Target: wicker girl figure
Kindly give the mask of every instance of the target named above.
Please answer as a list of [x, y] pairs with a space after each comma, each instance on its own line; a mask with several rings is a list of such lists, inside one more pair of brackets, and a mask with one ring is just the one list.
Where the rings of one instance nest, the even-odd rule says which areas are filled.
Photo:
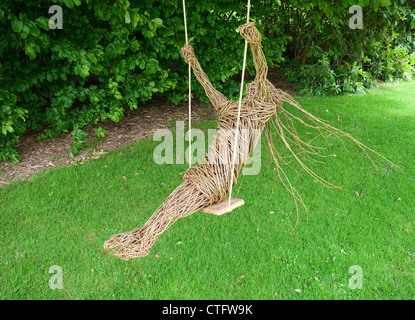
[[[184, 46], [181, 51], [182, 57], [191, 67], [197, 79], [203, 87], [208, 97], [219, 115], [216, 140], [209, 148], [203, 163], [190, 167], [184, 174], [183, 183], [175, 189], [142, 227], [128, 232], [112, 236], [104, 245], [104, 249], [115, 249], [112, 254], [124, 260], [148, 255], [158, 236], [177, 220], [192, 214], [202, 209], [225, 199], [230, 189], [231, 169], [234, 168], [232, 184], [236, 184], [237, 179], [259, 139], [260, 134], [265, 130], [267, 140], [271, 155], [278, 169], [278, 176], [296, 201], [300, 201], [307, 210], [300, 196], [290, 183], [281, 165], [285, 161], [276, 148], [271, 135], [271, 129], [275, 129], [279, 138], [292, 156], [302, 167], [309, 174], [316, 180], [328, 187], [338, 188], [318, 176], [303, 163], [303, 156], [309, 157], [313, 155], [321, 156], [318, 151], [325, 148], [318, 147], [301, 140], [294, 126], [295, 120], [311, 130], [316, 130], [319, 135], [326, 133], [336, 136], [340, 134], [352, 140], [366, 153], [364, 149], [377, 153], [347, 134], [329, 125], [311, 114], [304, 109], [286, 93], [274, 87], [267, 79], [268, 69], [262, 47], [260, 34], [253, 23], [249, 22], [239, 27], [240, 33], [250, 45], [253, 56], [256, 73], [255, 80], [246, 86], [246, 95], [241, 104], [240, 115], [239, 138], [235, 146], [236, 127], [238, 112], [238, 103], [227, 99], [213, 87], [207, 76], [203, 71], [195, 56], [193, 47], [189, 44]], [[282, 102], [287, 103], [306, 117], [305, 121], [283, 107]], [[233, 167], [231, 166], [235, 149], [238, 160]], [[224, 144], [229, 147], [223, 149]]]
[[[181, 185], [173, 191], [142, 227], [128, 232], [112, 236], [104, 245], [105, 249], [117, 248], [112, 252], [115, 256], [127, 260], [131, 258], [147, 256], [157, 237], [179, 218], [185, 217], [206, 207], [223, 200], [229, 192], [233, 151], [235, 147], [235, 132], [238, 110], [238, 103], [227, 99], [219, 91], [215, 90], [196, 58], [192, 45], [185, 45], [180, 52], [186, 63], [190, 64], [197, 79], [203, 87], [219, 116], [218, 127], [218, 134], [215, 141], [210, 147], [203, 163], [193, 166], [186, 171]], [[239, 175], [246, 163], [245, 161], [252, 152], [259, 138], [259, 134], [264, 128], [266, 122], [274, 115], [281, 105], [279, 98], [271, 92], [276, 90], [266, 78], [268, 70], [261, 44], [261, 37], [253, 22], [238, 27], [241, 35], [250, 43], [257, 73], [254, 81], [247, 85], [247, 93], [241, 104], [240, 119], [240, 130], [238, 148], [238, 160], [234, 167], [233, 183], [235, 184]], [[222, 143], [228, 143], [229, 148], [225, 148], [225, 153], [221, 147]]]

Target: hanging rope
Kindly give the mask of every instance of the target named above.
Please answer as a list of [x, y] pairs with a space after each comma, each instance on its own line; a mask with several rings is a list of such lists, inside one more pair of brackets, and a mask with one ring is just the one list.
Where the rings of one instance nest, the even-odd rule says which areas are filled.
[[[243, 61], [241, 81], [239, 100], [238, 109], [237, 122], [236, 126], [235, 141], [234, 145], [235, 147], [233, 154], [231, 174], [230, 183], [229, 199], [228, 204], [229, 206], [231, 203], [232, 191], [234, 175], [235, 162], [236, 158], [236, 153], [238, 149], [239, 130], [240, 122], [240, 113], [243, 94], [244, 84], [245, 71], [247, 54], [248, 42], [246, 38], [245, 41]], [[249, 23], [250, 17], [250, 0], [248, 0], [247, 7], [247, 23]]]
[[[191, 75], [192, 73], [191, 66], [189, 63], [188, 68], [188, 85], [189, 89], [188, 106], [188, 112], [189, 138], [189, 167], [190, 169], [192, 160], [191, 141], [191, 136], [192, 138], [191, 129], [192, 128], [191, 121], [191, 115], [192, 111], [191, 104]], [[186, 45], [189, 45], [187, 26], [186, 11], [186, 7], [185, 0], [183, 0], [183, 9], [184, 19], [185, 35]]]

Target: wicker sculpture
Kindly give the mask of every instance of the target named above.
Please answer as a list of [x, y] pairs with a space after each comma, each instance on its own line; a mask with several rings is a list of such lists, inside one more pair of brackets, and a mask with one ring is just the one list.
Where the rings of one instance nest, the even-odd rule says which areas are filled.
[[[320, 148], [300, 139], [294, 126], [295, 121], [322, 134], [341, 135], [348, 137], [358, 145], [367, 156], [365, 149], [375, 152], [362, 144], [351, 136], [329, 125], [306, 111], [286, 93], [274, 87], [267, 79], [268, 68], [262, 49], [260, 34], [253, 23], [249, 22], [239, 27], [240, 33], [250, 45], [253, 56], [256, 73], [255, 80], [246, 86], [246, 95], [241, 104], [239, 134], [238, 143], [235, 144], [236, 122], [238, 111], [238, 103], [229, 100], [214, 88], [195, 57], [194, 50], [190, 44], [186, 44], [181, 50], [181, 54], [185, 61], [191, 66], [195, 76], [205, 90], [206, 94], [215, 108], [219, 116], [217, 128], [218, 134], [214, 143], [210, 146], [203, 163], [191, 167], [185, 172], [182, 184], [175, 189], [142, 227], [128, 232], [112, 236], [104, 245], [104, 249], [115, 249], [112, 254], [124, 260], [148, 255], [158, 236], [162, 234], [169, 226], [179, 219], [192, 214], [206, 207], [225, 199], [231, 186], [231, 177], [233, 176], [232, 184], [236, 185], [237, 179], [259, 139], [261, 133], [264, 129], [271, 155], [278, 169], [279, 177], [294, 198], [304, 204], [299, 195], [291, 185], [281, 166], [284, 161], [281, 155], [276, 148], [272, 138], [271, 130], [275, 128], [280, 139], [301, 167], [315, 179], [328, 187], [336, 187], [318, 176], [306, 166], [300, 158], [304, 155], [319, 155]], [[305, 115], [307, 122], [282, 106], [284, 101]], [[239, 157], [235, 166], [231, 166], [234, 149]], [[228, 146], [224, 152], [221, 148], [224, 144]], [[293, 146], [298, 147], [301, 154], [295, 151]], [[233, 167], [235, 172], [230, 174]]]

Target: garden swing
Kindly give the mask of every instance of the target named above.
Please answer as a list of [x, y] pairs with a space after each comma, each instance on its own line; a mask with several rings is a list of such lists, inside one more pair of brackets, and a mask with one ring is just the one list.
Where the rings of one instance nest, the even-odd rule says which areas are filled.
[[[321, 154], [322, 147], [315, 145], [317, 137], [327, 135], [338, 138], [343, 143], [341, 136], [348, 138], [358, 145], [375, 166], [367, 151], [375, 153], [391, 163], [391, 162], [350, 135], [332, 126], [308, 112], [287, 93], [275, 87], [267, 78], [268, 69], [261, 43], [261, 36], [254, 23], [249, 21], [250, 0], [247, 4], [247, 23], [241, 25], [238, 29], [245, 42], [240, 95], [238, 102], [231, 101], [214, 88], [196, 58], [193, 48], [188, 40], [185, 7], [185, 0], [183, 2], [185, 24], [186, 44], [181, 50], [182, 57], [189, 66], [189, 137], [191, 137], [191, 70], [205, 91], [207, 96], [218, 113], [217, 135], [214, 142], [209, 145], [209, 149], [202, 163], [191, 166], [191, 150], [189, 145], [189, 166], [183, 177], [183, 181], [162, 203], [143, 226], [124, 233], [114, 235], [104, 243], [104, 249], [114, 249], [111, 253], [124, 260], [148, 255], [157, 238], [177, 220], [199, 211], [217, 214], [223, 214], [243, 204], [241, 199], [232, 199], [232, 188], [264, 131], [270, 153], [276, 167], [277, 177], [292, 196], [296, 207], [298, 220], [298, 201], [308, 211], [297, 190], [293, 187], [282, 165], [287, 165], [292, 168], [283, 152], [287, 152], [313, 179], [330, 188], [341, 188], [330, 183], [317, 175], [305, 164], [305, 160], [315, 160], [313, 156], [328, 157]], [[247, 84], [245, 97], [242, 99], [247, 50], [248, 44], [250, 45], [256, 72], [254, 81]], [[304, 141], [296, 129], [295, 124], [305, 126], [307, 132], [312, 131], [316, 133], [314, 138]], [[284, 150], [277, 148], [274, 134]]]
[[[200, 210], [202, 212], [217, 215], [222, 215], [230, 212], [240, 206], [244, 205], [244, 200], [240, 199], [232, 198], [232, 192], [233, 186], [231, 183], [229, 193], [229, 197], [225, 199], [218, 203], [213, 204], [207, 207]], [[236, 131], [234, 145], [236, 146], [238, 138], [240, 115], [241, 104], [243, 92], [243, 88], [245, 73], [246, 62], [248, 43], [246, 39], [245, 41], [243, 61], [242, 71], [239, 100], [238, 107], [238, 113], [236, 127]], [[191, 80], [192, 71], [191, 66], [189, 63], [188, 72], [189, 86], [188, 102], [189, 140], [191, 141]], [[183, 0], [183, 7], [184, 21], [185, 35], [186, 45], [189, 45], [188, 33], [187, 24], [186, 5], [185, 0]], [[233, 151], [232, 161], [232, 165], [230, 181], [232, 181], [234, 172], [234, 168], [236, 159], [236, 147]], [[248, 0], [247, 7], [247, 23], [249, 23], [250, 17], [250, 0]], [[191, 166], [191, 159], [192, 155], [191, 150], [191, 143], [189, 143], [189, 166]]]

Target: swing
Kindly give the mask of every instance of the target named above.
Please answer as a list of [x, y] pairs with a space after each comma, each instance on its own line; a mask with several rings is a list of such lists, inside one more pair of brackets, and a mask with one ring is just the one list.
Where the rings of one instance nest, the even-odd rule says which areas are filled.
[[[321, 155], [319, 151], [326, 148], [318, 146], [317, 138], [326, 135], [338, 138], [344, 144], [340, 136], [344, 136], [354, 142], [374, 164], [367, 151], [375, 153], [393, 165], [390, 161], [375, 151], [369, 148], [349, 134], [334, 127], [307, 111], [287, 93], [275, 87], [267, 78], [268, 69], [261, 42], [261, 36], [254, 23], [249, 21], [250, 0], [248, 0], [247, 22], [237, 28], [245, 41], [245, 47], [239, 103], [228, 99], [215, 89], [204, 72], [195, 55], [194, 49], [189, 43], [187, 36], [187, 26], [185, 21], [186, 44], [180, 51], [183, 59], [189, 66], [189, 131], [191, 138], [191, 71], [192, 71], [219, 115], [216, 140], [210, 144], [204, 162], [189, 167], [183, 176], [183, 180], [154, 212], [144, 225], [127, 232], [114, 235], [104, 243], [104, 250], [111, 250], [114, 255], [125, 260], [148, 255], [157, 238], [176, 221], [199, 211], [220, 215], [231, 211], [244, 204], [243, 199], [232, 199], [232, 188], [248, 159], [264, 131], [270, 154], [276, 166], [277, 177], [293, 197], [297, 213], [297, 222], [294, 231], [298, 222], [298, 202], [308, 211], [300, 195], [291, 183], [283, 167], [285, 165], [292, 167], [286, 160], [285, 151], [309, 175], [316, 181], [329, 188], [341, 188], [321, 178], [306, 165], [305, 160], [317, 161], [313, 156], [327, 157], [331, 155]], [[244, 76], [248, 42], [251, 47], [256, 74], [254, 80], [246, 85], [246, 94], [242, 100]], [[313, 130], [317, 136], [311, 139], [308, 135], [304, 141], [296, 128], [296, 123], [305, 126], [307, 134]], [[273, 130], [282, 146], [276, 146]], [[227, 150], [223, 155], [219, 147], [227, 145]], [[191, 150], [189, 146], [189, 161], [191, 158]], [[247, 132], [247, 137], [241, 134]], [[239, 162], [235, 162], [238, 155]], [[182, 2], [185, 9], [185, 0]], [[213, 158], [213, 162], [208, 161]]]
[[[237, 208], [241, 206], [245, 203], [243, 199], [232, 198], [232, 189], [233, 185], [230, 184], [229, 196], [220, 202], [207, 207], [200, 210], [202, 212], [211, 214], [216, 215], [222, 215], [228, 213]], [[238, 132], [239, 134], [240, 116], [241, 104], [243, 92], [244, 81], [246, 62], [248, 42], [245, 38], [245, 43], [244, 52], [242, 72], [240, 89], [240, 93], [238, 105], [238, 112], [236, 129], [234, 146], [237, 146]], [[191, 140], [191, 76], [192, 72], [191, 69], [191, 65], [189, 63], [188, 74], [189, 83], [188, 106], [189, 132], [189, 136]], [[186, 7], [185, 0], [183, 0], [183, 7], [184, 21], [185, 35], [186, 45], [189, 45], [187, 26]], [[234, 171], [236, 155], [236, 148], [234, 148], [232, 163], [231, 177], [229, 181], [232, 181], [234, 176]], [[249, 23], [250, 17], [250, 0], [248, 0], [247, 7], [247, 23]], [[191, 145], [189, 142], [189, 167], [191, 167]]]

